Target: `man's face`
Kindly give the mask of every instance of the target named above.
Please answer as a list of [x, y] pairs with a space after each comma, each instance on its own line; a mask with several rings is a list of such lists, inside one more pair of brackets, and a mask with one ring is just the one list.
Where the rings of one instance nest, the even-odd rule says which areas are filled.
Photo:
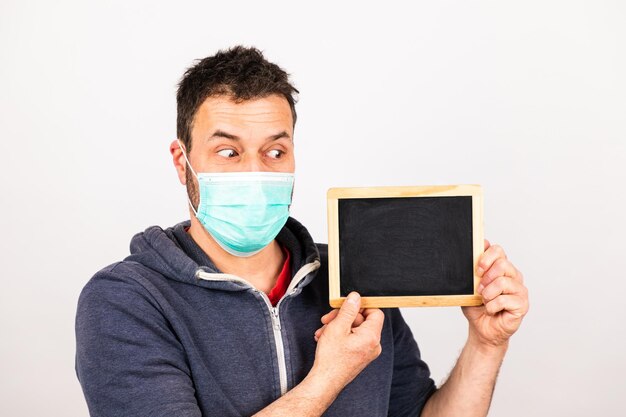
[[[192, 132], [192, 147], [187, 157], [196, 173], [205, 172], [235, 172], [250, 171], [295, 172], [295, 164], [293, 138], [293, 124], [290, 106], [284, 97], [273, 95], [265, 98], [244, 101], [237, 103], [225, 96], [207, 98], [197, 111], [194, 120]], [[176, 154], [172, 148], [175, 162], [180, 178], [184, 177], [191, 202], [197, 208], [199, 200], [197, 180]]]

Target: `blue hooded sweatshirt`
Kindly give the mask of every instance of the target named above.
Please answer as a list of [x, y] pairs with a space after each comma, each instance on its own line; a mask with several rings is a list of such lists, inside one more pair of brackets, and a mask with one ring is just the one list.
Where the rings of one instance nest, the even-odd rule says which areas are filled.
[[[79, 298], [76, 321], [76, 370], [92, 417], [117, 417], [170, 416], [174, 417], [249, 416], [259, 411], [301, 382], [311, 369], [315, 357], [316, 343], [313, 336], [320, 324], [320, 317], [330, 311], [328, 293], [327, 246], [315, 244], [307, 229], [290, 217], [276, 239], [291, 252], [292, 281], [284, 297], [273, 308], [267, 296], [240, 277], [221, 273], [187, 233], [188, 221], [165, 230], [155, 226], [133, 237], [130, 245], [131, 255], [122, 261], [102, 269], [86, 284]], [[385, 319], [381, 337], [382, 354], [371, 363], [344, 389], [323, 416], [419, 416], [425, 402], [436, 389], [427, 366], [421, 359], [417, 344], [398, 309], [384, 309]]]

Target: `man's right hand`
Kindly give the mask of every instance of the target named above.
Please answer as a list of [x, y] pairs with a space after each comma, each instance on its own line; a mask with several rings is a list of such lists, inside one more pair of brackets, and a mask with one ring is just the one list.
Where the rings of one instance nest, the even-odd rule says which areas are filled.
[[315, 337], [318, 342], [314, 364], [309, 376], [318, 376], [329, 383], [334, 384], [333, 388], [337, 390], [337, 394], [347, 385], [371, 362], [379, 356], [382, 350], [380, 342], [381, 333], [384, 320], [384, 313], [379, 309], [360, 309], [361, 299], [359, 293], [351, 292], [339, 310], [334, 310], [322, 318], [323, 327], [316, 332]]
[[318, 343], [313, 366], [306, 378], [290, 391], [255, 415], [255, 417], [299, 416], [318, 417], [322, 415], [346, 386], [371, 362], [379, 356], [382, 350], [380, 340], [384, 317], [383, 312], [379, 309], [360, 309], [361, 299], [357, 292], [350, 293], [340, 309], [334, 310], [322, 318], [323, 327], [314, 334]]

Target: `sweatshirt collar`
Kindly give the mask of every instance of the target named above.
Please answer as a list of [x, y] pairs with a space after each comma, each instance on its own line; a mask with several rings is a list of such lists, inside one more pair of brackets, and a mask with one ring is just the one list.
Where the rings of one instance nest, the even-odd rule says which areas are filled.
[[[196, 285], [215, 287], [226, 290], [245, 289], [245, 285], [232, 279], [230, 275], [222, 273], [213, 263], [207, 254], [203, 251], [185, 230], [191, 225], [189, 219], [164, 230], [157, 226], [153, 226], [134, 236], [131, 242], [131, 255], [126, 260], [140, 263], [151, 269], [155, 270], [170, 279]], [[319, 265], [319, 251], [307, 229], [291, 216], [276, 238], [278, 242], [290, 251], [292, 259], [292, 274], [296, 275], [305, 265], [310, 264], [302, 272], [317, 269]], [[214, 277], [214, 281], [199, 280], [198, 271], [209, 274]]]

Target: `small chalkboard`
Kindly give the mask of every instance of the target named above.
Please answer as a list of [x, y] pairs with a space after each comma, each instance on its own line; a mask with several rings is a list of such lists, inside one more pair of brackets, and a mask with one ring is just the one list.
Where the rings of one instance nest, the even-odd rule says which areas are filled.
[[450, 186], [382, 187], [358, 188], [333, 188], [328, 191], [329, 258], [329, 290], [331, 307], [339, 307], [352, 290], [361, 293], [363, 307], [449, 306], [482, 304], [482, 297], [475, 292], [480, 278], [474, 274], [478, 259], [484, 250], [483, 236], [482, 189], [477, 185]]

